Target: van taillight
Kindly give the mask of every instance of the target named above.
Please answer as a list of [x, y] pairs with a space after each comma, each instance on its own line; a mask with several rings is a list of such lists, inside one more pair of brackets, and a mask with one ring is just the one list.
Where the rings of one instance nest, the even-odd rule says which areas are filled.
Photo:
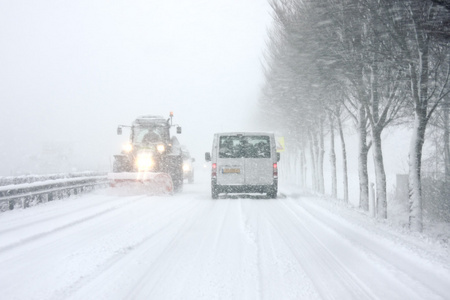
[[216, 163], [213, 163], [212, 166], [212, 174], [211, 172], [212, 177], [216, 177], [217, 175], [217, 167]]
[[277, 163], [274, 163], [273, 166], [273, 175], [275, 179], [276, 177], [277, 179], [278, 175]]

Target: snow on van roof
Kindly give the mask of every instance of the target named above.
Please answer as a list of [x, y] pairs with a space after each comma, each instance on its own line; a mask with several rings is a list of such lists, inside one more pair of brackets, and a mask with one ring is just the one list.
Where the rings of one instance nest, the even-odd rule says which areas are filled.
[[242, 135], [246, 136], [261, 135], [274, 135], [274, 133], [270, 132], [223, 132], [221, 133], [217, 133], [215, 134], [220, 136], [227, 135]]

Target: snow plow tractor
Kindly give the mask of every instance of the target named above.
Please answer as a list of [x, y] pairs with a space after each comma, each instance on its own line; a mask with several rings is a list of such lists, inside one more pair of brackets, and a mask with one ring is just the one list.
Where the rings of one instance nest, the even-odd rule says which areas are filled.
[[119, 125], [117, 132], [118, 136], [122, 134], [122, 128], [129, 127], [131, 131], [129, 142], [123, 148], [121, 154], [114, 155], [113, 172], [108, 174], [111, 187], [118, 187], [149, 194], [170, 194], [181, 191], [183, 186], [183, 160], [181, 148], [177, 138], [170, 135], [170, 129], [175, 126], [177, 134], [181, 133], [181, 127], [172, 123], [173, 113], [171, 112], [168, 120], [161, 116], [140, 116], [133, 122], [131, 126], [123, 125]]

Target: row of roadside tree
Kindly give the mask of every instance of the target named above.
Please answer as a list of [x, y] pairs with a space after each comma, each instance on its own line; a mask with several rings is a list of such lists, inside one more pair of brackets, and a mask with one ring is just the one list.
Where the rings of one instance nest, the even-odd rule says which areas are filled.
[[295, 145], [301, 172], [306, 171], [307, 159], [312, 170], [313, 189], [324, 194], [324, 161], [326, 136], [329, 136], [329, 146], [332, 175], [332, 196], [337, 197], [336, 159], [334, 142], [336, 133], [341, 141], [342, 153], [344, 201], [348, 201], [348, 182], [344, 124], [352, 123], [356, 130], [358, 138], [359, 207], [364, 210], [369, 211], [369, 181], [367, 163], [369, 149], [373, 153], [376, 189], [377, 217], [387, 218], [387, 191], [382, 146], [382, 133], [388, 126], [409, 126], [412, 131], [409, 148], [409, 225], [413, 231], [423, 231], [422, 164], [423, 146], [431, 123], [442, 137], [442, 161], [445, 186], [450, 185], [449, 112], [450, 104], [450, 6], [443, 1], [415, 0], [272, 0], [274, 27], [270, 30], [265, 62], [265, 82], [260, 102], [267, 119], [278, 120], [277, 127], [283, 131], [289, 144]]

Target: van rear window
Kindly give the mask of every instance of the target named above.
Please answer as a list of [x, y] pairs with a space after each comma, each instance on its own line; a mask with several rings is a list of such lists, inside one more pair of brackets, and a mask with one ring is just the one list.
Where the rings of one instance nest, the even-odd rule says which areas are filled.
[[219, 140], [219, 158], [271, 158], [270, 144], [270, 140], [269, 136], [221, 136]]

